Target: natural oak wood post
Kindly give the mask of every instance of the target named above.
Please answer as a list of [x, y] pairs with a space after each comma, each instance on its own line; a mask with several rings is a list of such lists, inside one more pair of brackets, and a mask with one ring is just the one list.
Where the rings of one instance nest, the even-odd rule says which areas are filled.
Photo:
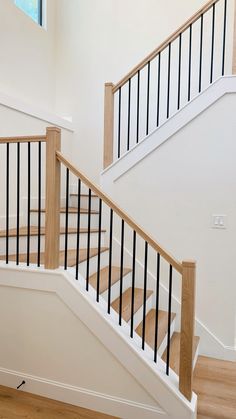
[[233, 47], [232, 64], [232, 74], [235, 75], [236, 73], [236, 0], [234, 0], [234, 19], [233, 36]]
[[180, 355], [179, 382], [179, 390], [190, 402], [192, 397], [192, 388], [193, 366], [193, 348], [194, 336], [195, 314], [195, 301], [196, 263], [193, 261], [184, 261], [182, 264], [183, 269], [182, 282], [181, 319]]
[[45, 269], [57, 269], [59, 266], [59, 249], [60, 227], [60, 181], [61, 163], [57, 160], [56, 152], [61, 150], [61, 130], [54, 127], [47, 128], [46, 137], [46, 192], [45, 215], [46, 219], [45, 230]]
[[113, 139], [114, 117], [114, 98], [113, 89], [114, 85], [111, 83], [105, 83], [104, 109], [104, 160], [103, 165], [104, 169], [108, 166], [113, 162]]

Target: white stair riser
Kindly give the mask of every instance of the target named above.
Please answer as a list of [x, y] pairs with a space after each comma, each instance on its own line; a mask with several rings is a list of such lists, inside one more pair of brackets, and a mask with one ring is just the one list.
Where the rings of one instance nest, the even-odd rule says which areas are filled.
[[[98, 257], [96, 256], [90, 258], [89, 267], [89, 276], [97, 272]], [[100, 270], [108, 265], [108, 259], [109, 255], [108, 251], [107, 251], [100, 253]], [[87, 260], [79, 264], [79, 273], [85, 278], [86, 278], [87, 266]]]
[[[112, 285], [111, 290], [111, 301], [113, 301], [120, 296], [120, 280], [119, 280], [114, 284]], [[132, 277], [131, 272], [123, 277], [123, 294], [132, 284]], [[108, 301], [108, 290], [105, 291], [105, 292], [101, 294], [103, 298], [107, 301]]]
[[[76, 249], [77, 243], [77, 234], [68, 234], [68, 249]], [[30, 253], [34, 253], [38, 251], [38, 236], [30, 236]], [[27, 253], [27, 236], [21, 236], [19, 240], [20, 244], [20, 253]], [[16, 250], [16, 237], [9, 237], [9, 254], [15, 254]], [[90, 233], [90, 247], [92, 248], [98, 246], [98, 232], [94, 233]], [[80, 248], [86, 248], [87, 244], [88, 234], [86, 233], [80, 233]], [[6, 255], [6, 238], [0, 238], [0, 255]], [[61, 233], [60, 238], [60, 250], [64, 250], [65, 246], [65, 235]], [[41, 251], [43, 252], [45, 248], [45, 235], [41, 235]], [[101, 247], [105, 247], [105, 234], [103, 231], [101, 234]]]
[[[74, 229], [77, 225], [77, 214], [75, 213], [69, 213], [68, 218], [68, 226], [70, 227], [74, 227]], [[80, 217], [80, 228], [87, 228], [88, 224], [88, 214], [81, 214]], [[98, 214], [91, 214], [91, 228], [98, 228], [99, 219]], [[38, 225], [38, 213], [36, 212], [32, 212], [31, 215], [31, 225], [36, 226]], [[60, 223], [61, 227], [65, 227], [65, 222], [66, 216], [65, 218], [65, 213], [61, 213], [60, 216]], [[41, 213], [41, 225], [45, 227], [45, 213]]]
[[[142, 322], [143, 318], [143, 304], [136, 312], [134, 315], [134, 329], [136, 329], [138, 325]], [[146, 315], [153, 307], [153, 295], [152, 293], [146, 301]], [[128, 323], [130, 324], [130, 320]]]
[[[91, 209], [94, 210], [99, 210], [99, 199], [96, 197], [92, 196], [91, 199]], [[85, 208], [88, 209], [88, 197], [82, 196], [81, 196], [80, 200], [80, 204], [81, 208]], [[70, 198], [70, 206], [78, 208], [78, 197], [73, 195], [71, 195]]]

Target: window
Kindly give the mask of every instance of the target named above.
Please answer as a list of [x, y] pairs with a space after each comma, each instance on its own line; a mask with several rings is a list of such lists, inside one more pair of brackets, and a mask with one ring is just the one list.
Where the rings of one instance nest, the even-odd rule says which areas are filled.
[[43, 0], [14, 0], [15, 3], [17, 7], [18, 7], [34, 20], [37, 23], [42, 26], [42, 6]]

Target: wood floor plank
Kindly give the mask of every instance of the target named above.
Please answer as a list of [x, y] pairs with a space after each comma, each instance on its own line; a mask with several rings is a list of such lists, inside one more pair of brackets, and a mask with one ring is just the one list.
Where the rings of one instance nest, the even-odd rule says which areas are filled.
[[[156, 311], [157, 310], [154, 309], [150, 310], [146, 317], [145, 326], [145, 340], [149, 346], [153, 349], [154, 349], [155, 332], [156, 322]], [[167, 333], [168, 325], [168, 312], [161, 310], [159, 310], [158, 321], [158, 333], [157, 348], [159, 348], [165, 337]], [[141, 322], [138, 326], [136, 330], [137, 334], [142, 337], [143, 322]], [[173, 321], [177, 314], [173, 313], [171, 315], [171, 322]]]
[[[108, 266], [100, 270], [100, 295], [108, 289], [109, 267]], [[120, 267], [112, 266], [111, 273], [111, 285], [115, 284], [120, 278]], [[89, 283], [90, 283], [92, 287], [96, 289], [97, 285], [97, 272], [90, 276]], [[128, 268], [123, 268], [123, 277], [128, 274], [132, 270]]]
[[5, 419], [61, 419], [115, 419], [115, 417], [106, 415], [105, 414], [82, 408], [64, 403], [19, 391], [1, 386], [0, 387], [0, 418]]
[[[76, 264], [76, 251], [75, 249], [71, 250], [72, 249], [68, 250], [68, 261], [67, 263], [68, 267], [74, 267]], [[86, 260], [87, 258], [87, 249], [80, 249], [79, 254], [79, 261], [80, 263]], [[33, 264], [37, 264], [38, 254], [36, 253], [31, 253], [30, 256], [30, 263]], [[26, 263], [27, 259], [27, 254], [20, 254], [19, 257], [19, 262], [22, 263]], [[96, 248], [91, 248], [90, 251], [90, 257], [96, 256], [98, 253], [98, 249]], [[60, 262], [59, 260], [60, 266], [63, 266], [64, 262], [64, 251], [60, 251]], [[42, 266], [44, 264], [44, 260], [45, 254], [41, 252], [41, 256], [40, 258]], [[16, 255], [9, 255], [9, 261], [16, 261]], [[102, 249], [101, 247], [101, 253], [106, 252], [107, 248], [103, 247]], [[3, 254], [1, 257], [0, 255], [0, 260], [5, 260], [6, 258]]]
[[199, 356], [194, 372], [193, 385], [193, 389], [198, 396], [198, 419], [236, 419], [236, 363], [227, 361], [214, 359], [209, 357]]
[[[122, 317], [127, 323], [130, 319], [131, 317], [131, 303], [132, 289], [130, 286], [130, 288], [126, 290], [123, 294], [122, 299]], [[143, 305], [143, 301], [144, 295], [143, 289], [137, 288], [135, 288], [134, 299], [134, 312], [135, 314], [142, 305]], [[120, 298], [118, 297], [112, 304], [112, 308], [117, 312], [119, 312], [119, 308]], [[153, 292], [153, 291], [149, 290], [147, 290], [147, 297], [148, 299]]]

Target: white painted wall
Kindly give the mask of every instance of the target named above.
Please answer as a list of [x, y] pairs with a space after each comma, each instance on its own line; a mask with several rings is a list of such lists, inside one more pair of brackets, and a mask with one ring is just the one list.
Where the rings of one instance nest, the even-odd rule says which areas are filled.
[[103, 145], [103, 96], [104, 82], [109, 81], [116, 82], [127, 73], [129, 69], [140, 61], [172, 32], [205, 3], [205, 0], [196, 0], [192, 2], [185, 0], [174, 2], [170, 0], [128, 0], [92, 0], [58, 0], [58, 27], [57, 36], [58, 44], [57, 67], [58, 76], [57, 81], [57, 95], [56, 104], [58, 113], [72, 115], [76, 130], [74, 142], [74, 161], [91, 176], [97, 180], [102, 167]]
[[53, 0], [48, 0], [44, 3], [47, 5], [46, 14], [46, 28], [43, 28], [38, 25], [15, 5], [13, 0], [1, 0], [0, 5], [0, 91], [30, 103], [39, 105], [45, 109], [53, 110], [55, 103], [55, 80], [56, 36], [56, 15], [55, 10], [57, 1]]
[[[161, 145], [113, 183], [109, 181], [109, 174], [104, 185], [108, 193], [160, 243], [180, 260], [191, 258], [197, 260], [197, 317], [205, 326], [222, 344], [222, 350], [235, 350], [236, 320], [235, 298], [236, 288], [234, 263], [236, 243], [236, 226], [235, 219], [236, 205], [235, 192], [236, 176], [234, 155], [236, 151], [235, 132], [236, 127], [234, 114], [236, 94], [227, 94]], [[227, 214], [227, 230], [216, 230], [211, 228], [213, 214]], [[204, 340], [202, 346], [204, 352], [209, 354], [214, 353], [214, 344], [210, 347], [204, 344]], [[153, 132], [153, 136], [158, 136], [158, 132]]]

